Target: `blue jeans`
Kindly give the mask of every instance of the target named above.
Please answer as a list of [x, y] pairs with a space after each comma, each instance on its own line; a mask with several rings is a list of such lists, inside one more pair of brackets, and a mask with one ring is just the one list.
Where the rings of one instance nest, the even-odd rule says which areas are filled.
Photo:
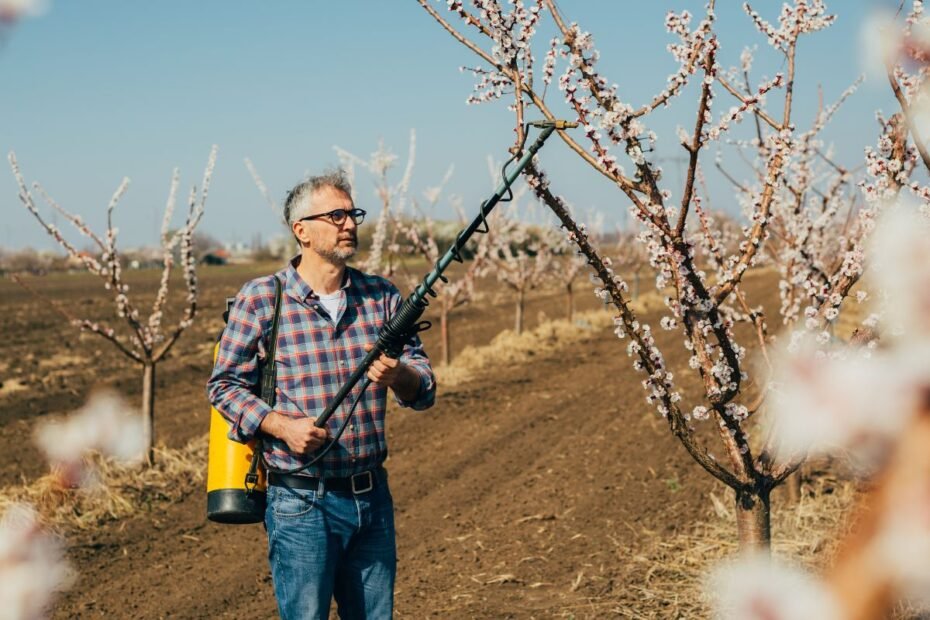
[[331, 600], [335, 598], [341, 619], [379, 619], [392, 617], [394, 585], [396, 572], [396, 548], [392, 497], [388, 488], [386, 476], [383, 472], [376, 487], [367, 493], [357, 494], [325, 490], [321, 498], [316, 490], [301, 490], [272, 485], [268, 487], [265, 520], [269, 543], [269, 557], [279, 614], [283, 620], [328, 619]]

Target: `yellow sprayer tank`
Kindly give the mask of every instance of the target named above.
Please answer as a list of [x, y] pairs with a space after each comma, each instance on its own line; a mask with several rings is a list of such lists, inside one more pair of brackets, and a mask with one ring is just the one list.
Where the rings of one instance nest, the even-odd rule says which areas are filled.
[[[255, 441], [244, 444], [236, 442], [228, 438], [230, 424], [215, 408], [211, 406], [207, 482], [207, 518], [218, 523], [238, 524], [258, 523], [264, 520], [266, 492], [266, 479], [264, 469], [259, 466], [257, 484], [250, 493], [246, 488], [246, 478], [255, 448]], [[219, 343], [214, 349], [214, 362], [218, 351]]]

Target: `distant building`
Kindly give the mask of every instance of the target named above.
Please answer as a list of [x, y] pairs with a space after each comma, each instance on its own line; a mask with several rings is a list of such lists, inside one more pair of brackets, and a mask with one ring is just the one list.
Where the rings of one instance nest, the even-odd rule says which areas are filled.
[[209, 251], [203, 254], [200, 259], [201, 264], [208, 265], [225, 265], [230, 262], [231, 252], [223, 248], [217, 248]]

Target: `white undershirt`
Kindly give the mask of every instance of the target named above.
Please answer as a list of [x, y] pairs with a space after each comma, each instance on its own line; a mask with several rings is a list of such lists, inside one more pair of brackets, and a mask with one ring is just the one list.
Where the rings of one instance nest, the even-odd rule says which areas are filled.
[[332, 319], [334, 324], [338, 324], [346, 308], [346, 297], [344, 289], [341, 289], [333, 293], [326, 295], [319, 295], [319, 300], [326, 310], [329, 315]]

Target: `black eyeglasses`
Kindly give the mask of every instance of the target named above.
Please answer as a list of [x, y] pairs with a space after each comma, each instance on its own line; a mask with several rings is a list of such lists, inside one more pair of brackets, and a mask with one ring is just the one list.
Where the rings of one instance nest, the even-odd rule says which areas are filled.
[[318, 214], [301, 218], [297, 221], [307, 221], [327, 217], [333, 224], [338, 226], [343, 224], [349, 216], [357, 226], [363, 222], [367, 212], [361, 209], [354, 208], [350, 210], [338, 209], [326, 213]]

